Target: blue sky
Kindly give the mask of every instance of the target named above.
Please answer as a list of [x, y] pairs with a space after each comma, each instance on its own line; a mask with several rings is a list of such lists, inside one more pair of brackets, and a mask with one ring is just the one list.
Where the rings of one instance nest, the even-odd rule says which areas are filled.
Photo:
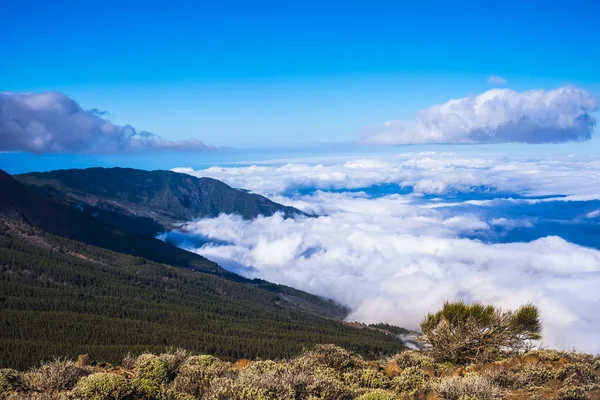
[[85, 109], [107, 110], [114, 124], [128, 124], [157, 134], [166, 139], [196, 138], [210, 145], [249, 148], [286, 147], [353, 142], [364, 128], [393, 119], [411, 119], [418, 111], [450, 99], [479, 94], [491, 88], [486, 79], [495, 74], [507, 80], [505, 87], [515, 90], [552, 89], [569, 83], [583, 88], [596, 97], [600, 92], [600, 53], [596, 51], [600, 33], [596, 19], [600, 6], [597, 1], [506, 1], [498, 3], [476, 1], [382, 2], [262, 2], [169, 2], [105, 1], [98, 3], [65, 0], [54, 2], [5, 0], [1, 6], [0, 44], [5, 62], [0, 63], [0, 91], [29, 92], [60, 91], [76, 101]]

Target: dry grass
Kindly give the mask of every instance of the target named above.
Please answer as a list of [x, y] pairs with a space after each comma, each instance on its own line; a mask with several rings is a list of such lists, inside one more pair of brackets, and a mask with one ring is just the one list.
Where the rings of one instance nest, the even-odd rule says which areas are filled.
[[480, 375], [471, 374], [464, 377], [446, 377], [439, 380], [436, 384], [432, 385], [433, 390], [440, 395], [443, 399], [450, 400], [468, 399], [491, 400], [502, 398], [502, 390], [498, 387], [487, 377]]
[[55, 390], [68, 390], [73, 388], [79, 379], [89, 374], [89, 370], [77, 366], [73, 361], [62, 358], [57, 358], [50, 362], [44, 363], [38, 368], [32, 370], [23, 375], [24, 386], [36, 391]]

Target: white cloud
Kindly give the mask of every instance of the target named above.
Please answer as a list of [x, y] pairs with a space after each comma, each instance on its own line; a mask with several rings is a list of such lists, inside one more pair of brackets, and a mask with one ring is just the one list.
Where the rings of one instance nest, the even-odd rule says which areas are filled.
[[596, 157], [589, 159], [568, 158], [564, 159], [524, 158], [508, 158], [504, 155], [492, 156], [483, 154], [467, 155], [452, 153], [405, 153], [386, 159], [361, 159], [328, 165], [292, 164], [270, 166], [230, 167], [216, 167], [195, 171], [190, 168], [174, 168], [173, 171], [187, 173], [199, 177], [213, 177], [236, 187], [244, 188], [271, 197], [306, 188], [325, 189], [357, 189], [379, 184], [396, 184], [402, 187], [410, 187], [417, 193], [440, 195], [452, 193], [468, 193], [480, 187], [484, 187], [497, 192], [514, 193], [543, 196], [561, 194], [568, 196], [563, 200], [581, 200], [600, 199], [600, 186], [597, 182], [600, 175], [600, 161]]
[[73, 100], [61, 93], [51, 92], [32, 94], [4, 93], [0, 92], [0, 150], [39, 153], [105, 153], [162, 150], [206, 150], [210, 148], [197, 139], [175, 141], [162, 139], [157, 135], [144, 131], [137, 131], [129, 125], [123, 126], [113, 124], [105, 118], [107, 112], [96, 110], [84, 110]]
[[[197, 176], [209, 176], [268, 195], [275, 200], [323, 215], [317, 218], [283, 219], [280, 215], [248, 221], [229, 215], [188, 223], [186, 229], [220, 241], [195, 249], [199, 253], [226, 265], [235, 265], [237, 272], [285, 284], [334, 299], [352, 308], [351, 319], [367, 322], [387, 322], [414, 329], [424, 314], [437, 308], [446, 300], [459, 298], [489, 302], [509, 308], [531, 301], [541, 308], [545, 327], [544, 345], [600, 352], [600, 341], [597, 336], [600, 326], [596, 311], [600, 306], [600, 251], [579, 246], [551, 235], [526, 243], [489, 243], [467, 238], [474, 233], [493, 233], [495, 227], [506, 229], [532, 227], [532, 222], [526, 219], [491, 218], [487, 220], [456, 208], [439, 208], [434, 197], [460, 190], [468, 192], [483, 185], [523, 194], [569, 194], [573, 197], [600, 198], [600, 165], [599, 161], [499, 159], [482, 156], [473, 157], [444, 153], [421, 153], [380, 160], [357, 160], [331, 165], [311, 165], [253, 166], [241, 168], [211, 168], [200, 171], [185, 170]], [[410, 184], [431, 196], [393, 194], [373, 198], [362, 192], [314, 192], [309, 195], [285, 194], [298, 188], [343, 189], [363, 188], [382, 183]], [[498, 199], [457, 201], [456, 206], [478, 202], [493, 210]], [[515, 204], [548, 200], [542, 199], [514, 199]]]
[[190, 224], [185, 228], [216, 239], [231, 241], [234, 245], [208, 245], [196, 251], [209, 258], [229, 259], [251, 268], [246, 275], [282, 283], [335, 299], [353, 309], [349, 319], [372, 323], [381, 321], [414, 328], [426, 312], [436, 309], [447, 299], [461, 298], [491, 302], [504, 307], [515, 307], [529, 300], [541, 307], [546, 328], [545, 345], [569, 348], [576, 346], [587, 351], [600, 351], [600, 343], [595, 339], [600, 321], [590, 317], [600, 305], [600, 294], [596, 291], [600, 284], [600, 252], [570, 244], [557, 237], [550, 237], [527, 243], [489, 245], [478, 241], [458, 238], [460, 231], [487, 228], [487, 224], [474, 218], [454, 217], [449, 219], [420, 210], [412, 213], [406, 205], [395, 205], [393, 200], [344, 199], [329, 194], [329, 199], [321, 198], [320, 202], [330, 202], [335, 210], [348, 205], [348, 210], [337, 211], [325, 217], [295, 220], [274, 216], [249, 222], [233, 216], [223, 216]]
[[493, 89], [476, 96], [455, 99], [421, 111], [415, 121], [390, 120], [382, 125], [369, 128], [364, 131], [361, 138], [365, 143], [382, 144], [453, 143], [495, 143], [512, 142], [535, 143], [553, 143], [584, 140], [590, 139], [596, 122], [590, 113], [598, 109], [598, 102], [586, 91], [577, 87], [567, 86], [553, 90], [533, 90], [520, 93], [507, 89]]
[[585, 216], [588, 218], [596, 218], [600, 217], [600, 210], [595, 210], [591, 212], [590, 212]]
[[516, 228], [523, 227], [528, 228], [533, 227], [533, 223], [527, 220], [519, 220], [503, 218], [493, 218], [490, 222], [492, 225], [496, 226], [500, 226], [510, 228]]
[[507, 80], [504, 78], [500, 76], [496, 75], [492, 75], [488, 77], [488, 83], [492, 85], [503, 85], [507, 83]]

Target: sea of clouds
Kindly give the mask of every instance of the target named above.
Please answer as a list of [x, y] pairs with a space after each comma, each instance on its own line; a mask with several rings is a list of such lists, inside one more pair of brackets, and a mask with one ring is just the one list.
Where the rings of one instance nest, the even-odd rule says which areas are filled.
[[180, 230], [165, 234], [164, 238], [218, 262], [224, 267], [248, 277], [258, 277], [335, 299], [353, 310], [347, 319], [370, 323], [385, 322], [414, 329], [425, 314], [440, 307], [445, 300], [459, 299], [488, 302], [510, 309], [530, 301], [541, 308], [545, 328], [544, 345], [600, 353], [600, 252], [595, 248], [600, 234], [600, 161], [594, 155], [585, 159], [568, 157], [548, 159], [448, 153], [404, 153], [394, 157], [351, 160], [332, 164], [312, 164], [255, 165], [231, 168], [216, 167], [195, 171], [188, 168], [175, 168], [180, 172], [220, 179], [235, 187], [244, 188], [319, 216], [315, 218], [284, 219], [279, 215], [246, 221], [237, 216], [227, 215], [182, 224]]

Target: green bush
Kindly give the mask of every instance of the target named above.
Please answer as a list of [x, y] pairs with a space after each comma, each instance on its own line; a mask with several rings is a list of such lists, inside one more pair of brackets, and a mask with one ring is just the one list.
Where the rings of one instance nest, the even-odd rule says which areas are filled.
[[408, 367], [398, 376], [392, 379], [391, 384], [392, 388], [399, 393], [404, 394], [408, 394], [412, 395], [420, 389], [425, 387], [427, 377], [422, 371], [419, 367]]
[[406, 350], [396, 355], [389, 360], [395, 363], [401, 368], [415, 367], [419, 367], [434, 366], [435, 364], [433, 359], [427, 355], [421, 352], [413, 350]]
[[96, 373], [81, 379], [77, 384], [70, 395], [71, 399], [90, 400], [124, 400], [129, 399], [133, 392], [133, 390], [127, 379], [122, 376], [108, 373]]
[[165, 388], [161, 393], [161, 400], [196, 400], [199, 398], [198, 397], [190, 395], [190, 394], [178, 392], [174, 388], [170, 387], [172, 388]]
[[156, 399], [160, 396], [161, 390], [161, 385], [153, 380], [141, 378], [133, 378], [130, 382], [132, 388], [135, 394], [145, 399]]
[[211, 355], [197, 355], [195, 356], [191, 356], [186, 359], [184, 363], [186, 365], [193, 365], [207, 367], [213, 365], [219, 364], [223, 364], [223, 361], [216, 357]]
[[357, 400], [396, 400], [397, 396], [390, 392], [385, 390], [379, 389], [377, 389], [364, 394], [357, 398]]
[[334, 369], [339, 371], [343, 371], [350, 368], [361, 368], [366, 364], [361, 357], [338, 346], [331, 344], [321, 344], [316, 346], [311, 350], [304, 352], [301, 357], [305, 358], [307, 361], [311, 361], [315, 364], [320, 364]]
[[421, 339], [432, 357], [438, 362], [451, 362], [457, 364], [480, 363], [494, 361], [500, 359], [502, 355], [514, 354], [531, 349], [533, 341], [541, 339], [542, 326], [539, 317], [539, 310], [531, 304], [524, 305], [515, 311], [506, 311], [490, 305], [483, 305], [478, 303], [470, 304], [459, 302], [446, 302], [440, 311], [428, 314], [422, 321], [420, 325], [423, 335]]
[[137, 357], [135, 364], [135, 371], [136, 377], [153, 381], [160, 385], [161, 384], [167, 381], [168, 375], [168, 370], [166, 364], [157, 355], [146, 353]]
[[363, 368], [365, 369], [352, 370], [343, 374], [343, 381], [348, 384], [362, 388], [376, 389], [379, 388], [388, 388], [390, 382], [384, 373], [372, 368]]

